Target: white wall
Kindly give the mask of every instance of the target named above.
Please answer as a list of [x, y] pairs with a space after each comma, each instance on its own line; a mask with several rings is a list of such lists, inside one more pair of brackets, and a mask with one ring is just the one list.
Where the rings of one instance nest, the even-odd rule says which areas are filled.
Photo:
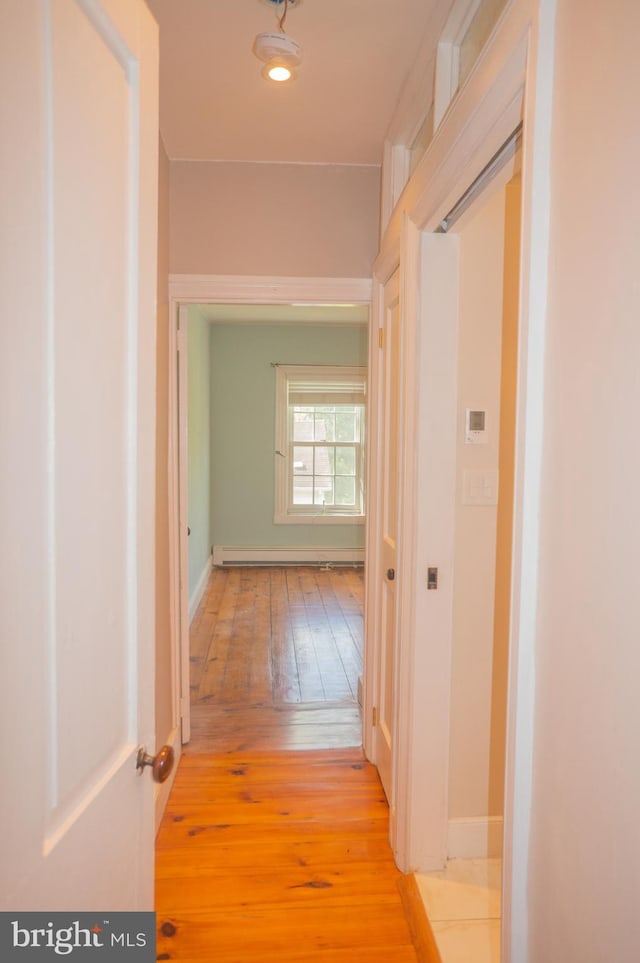
[[[500, 400], [505, 201], [505, 189], [499, 189], [487, 200], [479, 199], [477, 210], [468, 213], [457, 229], [460, 239], [456, 519], [453, 615], [449, 819], [502, 815], [501, 809], [490, 813], [490, 772], [497, 505], [464, 505], [463, 484], [465, 471], [490, 471], [497, 475], [499, 455]], [[466, 407], [486, 411], [487, 445], [465, 445], [464, 437]]]
[[171, 163], [171, 271], [175, 273], [309, 277], [370, 277], [377, 248], [380, 168], [356, 166], [233, 163], [176, 161]]
[[275, 484], [274, 460], [276, 411], [276, 373], [273, 363], [367, 365], [367, 330], [364, 326], [293, 324], [211, 324], [211, 463], [213, 467], [213, 483], [211, 487], [211, 533], [214, 546], [243, 547], [247, 546], [270, 550], [288, 547], [325, 548], [330, 559], [332, 550], [362, 550], [364, 545], [364, 525], [274, 524]]
[[530, 963], [636, 963], [640, 958], [640, 829], [640, 503], [638, 496], [640, 453], [637, 417], [640, 406], [640, 131], [638, 119], [640, 7], [635, 0], [558, 0], [557, 41], [552, 157], [552, 206], [545, 396], [545, 430], [536, 675], [536, 705], [529, 894]]

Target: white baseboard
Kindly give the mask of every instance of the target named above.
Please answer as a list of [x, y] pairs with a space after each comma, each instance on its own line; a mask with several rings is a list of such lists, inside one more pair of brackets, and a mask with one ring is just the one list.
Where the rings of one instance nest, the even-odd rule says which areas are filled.
[[172, 730], [167, 739], [167, 744], [171, 746], [174, 750], [175, 758], [173, 769], [168, 778], [162, 783], [154, 783], [155, 791], [154, 803], [155, 829], [155, 833], [157, 836], [168, 800], [170, 792], [174, 782], [181, 754], [181, 726], [179, 725]]
[[194, 589], [189, 600], [189, 623], [193, 620], [200, 602], [204, 594], [211, 570], [212, 566], [212, 558], [209, 556], [197, 584]]
[[503, 830], [503, 817], [477, 817], [448, 820], [448, 859], [465, 858], [490, 858], [502, 856]]
[[321, 547], [237, 547], [214, 545], [213, 564], [217, 566], [222, 566], [232, 564], [277, 564], [314, 563], [357, 564], [364, 562], [364, 549]]

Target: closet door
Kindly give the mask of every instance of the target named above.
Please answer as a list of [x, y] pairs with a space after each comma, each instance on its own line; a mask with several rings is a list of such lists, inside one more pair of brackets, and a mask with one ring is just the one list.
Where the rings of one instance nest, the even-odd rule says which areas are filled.
[[398, 523], [400, 408], [399, 374], [400, 354], [400, 298], [399, 271], [386, 283], [380, 342], [381, 475], [379, 492], [381, 513], [380, 546], [380, 571], [377, 588], [379, 610], [377, 624], [380, 635], [377, 648], [379, 661], [377, 702], [376, 759], [382, 783], [389, 802], [393, 808], [393, 759], [397, 709], [397, 634], [396, 630]]

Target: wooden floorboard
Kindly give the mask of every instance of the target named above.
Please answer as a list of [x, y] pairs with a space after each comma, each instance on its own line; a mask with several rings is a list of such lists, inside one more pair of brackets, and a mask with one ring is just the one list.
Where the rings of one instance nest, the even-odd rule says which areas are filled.
[[316, 750], [324, 748], [356, 747], [361, 745], [362, 737], [361, 710], [356, 704], [332, 705], [322, 703], [292, 707], [280, 707], [259, 705], [240, 707], [205, 703], [192, 707], [191, 717], [192, 731], [192, 750], [197, 752], [226, 753], [241, 751], [288, 750], [299, 749]]
[[400, 879], [398, 886], [405, 913], [411, 932], [419, 963], [442, 963], [442, 961], [418, 886], [415, 875], [409, 874]]
[[364, 591], [362, 570], [301, 568], [215, 570], [191, 627], [192, 740], [185, 748], [156, 842], [157, 959], [196, 963], [420, 963], [398, 885], [402, 878], [394, 863], [388, 840], [388, 808], [376, 769], [365, 760], [361, 746], [362, 722], [356, 696], [363, 655], [362, 619]]
[[191, 692], [195, 705], [203, 701], [235, 705], [261, 702], [275, 705], [356, 700], [358, 679], [363, 669], [363, 571], [357, 568], [323, 570], [311, 567], [269, 568], [247, 567], [214, 570], [191, 629]]
[[360, 748], [313, 751], [257, 751], [211, 754], [186, 748], [157, 841], [156, 906], [158, 917], [158, 959], [231, 963], [323, 961], [333, 963], [349, 960], [417, 962], [410, 928], [404, 913], [398, 885], [401, 874], [396, 870], [388, 842], [388, 809], [376, 770], [367, 763]]

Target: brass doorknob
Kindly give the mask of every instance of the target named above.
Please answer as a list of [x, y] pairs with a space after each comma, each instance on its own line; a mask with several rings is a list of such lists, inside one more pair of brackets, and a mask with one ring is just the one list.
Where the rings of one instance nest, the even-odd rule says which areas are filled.
[[147, 766], [152, 768], [152, 773], [154, 781], [161, 783], [165, 781], [169, 776], [173, 768], [175, 755], [172, 747], [164, 745], [158, 753], [154, 756], [147, 755], [145, 746], [140, 746], [138, 750], [136, 768], [142, 772]]

